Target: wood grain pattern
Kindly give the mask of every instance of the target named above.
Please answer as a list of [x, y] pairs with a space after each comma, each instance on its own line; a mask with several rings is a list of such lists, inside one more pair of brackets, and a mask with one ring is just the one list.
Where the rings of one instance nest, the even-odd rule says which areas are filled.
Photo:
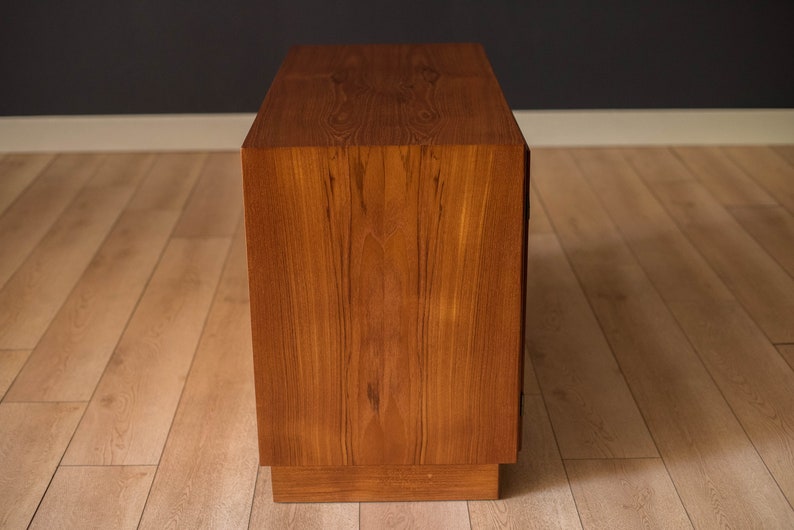
[[359, 502], [382, 501], [496, 499], [499, 495], [499, 464], [421, 465], [379, 465], [372, 466], [271, 466], [271, 473], [273, 497], [274, 502]]
[[730, 207], [729, 211], [737, 221], [786, 271], [790, 276], [794, 277], [794, 216], [781, 206], [768, 206], [766, 207]]
[[67, 403], [0, 403], [0, 479], [0, 528], [26, 528], [47, 488], [84, 409], [85, 404]]
[[388, 503], [362, 503], [360, 507], [359, 528], [363, 530], [389, 529], [464, 530], [470, 530], [469, 516], [466, 502], [460, 501], [451, 501], [449, 502], [410, 502]]
[[53, 159], [53, 154], [12, 154], [0, 156], [0, 216], [31, 183]]
[[160, 153], [156, 157], [145, 179], [141, 184], [128, 206], [128, 210], [182, 210], [195, 184], [208, 156], [206, 153]]
[[790, 315], [794, 314], [794, 280], [770, 257], [761, 249], [756, 241], [746, 233], [736, 221], [699, 183], [692, 180], [680, 180], [676, 182], [663, 182], [657, 180], [658, 169], [664, 165], [669, 171], [689, 173], [683, 166], [675, 166], [669, 161], [673, 158], [669, 151], [660, 150], [655, 152], [653, 157], [627, 149], [624, 154], [631, 162], [641, 157], [645, 160], [642, 167], [637, 167], [638, 172], [681, 229], [756, 321], [772, 341], [778, 343], [794, 341], [794, 328]]
[[522, 449], [517, 464], [502, 467], [501, 473], [501, 499], [493, 501], [469, 501], [469, 507], [472, 529], [512, 528], [517, 529], [533, 529], [582, 528], [553, 432], [542, 398], [527, 396], [525, 400]]
[[615, 459], [611, 460], [566, 460], [565, 465], [584, 528], [603, 528], [632, 530], [638, 528], [657, 528], [674, 529], [693, 528], [691, 523], [666, 470], [660, 459]]
[[[523, 222], [523, 147], [486, 146], [408, 147], [377, 146], [243, 152], [249, 261], [254, 339], [262, 464], [345, 465], [514, 461], [516, 452], [516, 419], [518, 415]], [[512, 390], [504, 383], [516, 381]]]
[[170, 431], [139, 528], [162, 528], [178, 525], [187, 528], [244, 528], [248, 523], [256, 480], [258, 459], [249, 307], [247, 274], [244, 238], [239, 235], [235, 239]]
[[25, 367], [9, 392], [7, 399], [14, 401], [88, 401], [92, 394], [143, 290], [161, 254], [177, 218], [177, 213], [171, 211], [124, 212], [37, 345]]
[[193, 191], [187, 203], [177, 226], [174, 231], [174, 236], [181, 237], [227, 237], [232, 235], [242, 212], [242, 187], [239, 153], [212, 153], [208, 157]]
[[31, 352], [28, 350], [0, 350], [0, 400], [4, 399], [7, 391], [27, 360]]
[[306, 528], [352, 530], [359, 529], [359, 503], [275, 503], [272, 499], [270, 468], [260, 466], [259, 470], [250, 521], [248, 528], [252, 529], [267, 528], [279, 528], [299, 530]]
[[794, 504], [794, 391], [794, 373], [779, 356], [774, 346], [766, 341], [763, 333], [737, 302], [708, 303], [684, 302], [671, 305], [681, 325], [700, 355], [767, 467], [790, 502]]
[[778, 203], [785, 207], [794, 216], [794, 165], [789, 164], [786, 159], [782, 157], [768, 146], [759, 146], [745, 147], [738, 146], [734, 147], [722, 147], [723, 152], [743, 169], [772, 195]]
[[[769, 469], [788, 498], [794, 498], [794, 401], [794, 376], [754, 322], [721, 284], [720, 280], [681, 233], [659, 203], [622, 158], [619, 150], [576, 150], [575, 156], [610, 215], [622, 232], [633, 252], [695, 348]], [[789, 316], [790, 323], [794, 327], [794, 316]], [[703, 289], [707, 284], [714, 288]]]
[[58, 469], [30, 526], [31, 529], [60, 529], [113, 528], [117, 529], [136, 528], [156, 470], [155, 466], [104, 466], [96, 467], [66, 466]]
[[84, 189], [64, 213], [58, 223], [51, 229], [0, 292], [0, 348], [13, 349], [33, 349], [77, 282], [115, 222], [134, 190], [134, 186], [91, 186]]
[[209, 308], [229, 246], [229, 239], [191, 239], [171, 240], [102, 377], [64, 458], [65, 465], [149, 465], [158, 463], [168, 432]]
[[657, 451], [617, 364], [554, 234], [534, 235], [529, 249], [527, 329], [527, 342], [530, 355], [533, 360], [563, 458], [633, 457], [658, 456]]
[[543, 202], [606, 335], [684, 504], [695, 526], [708, 526], [714, 522], [743, 527], [763, 524], [794, 525], [794, 513], [690, 344], [598, 201], [569, 155], [561, 151], [543, 150], [534, 154], [536, 160], [544, 160], [550, 165], [548, 171], [537, 171], [535, 178]]
[[242, 148], [353, 145], [380, 145], [501, 144], [524, 145], [524, 140], [502, 94], [483, 49], [479, 44], [420, 44], [413, 45], [298, 46], [291, 48], [264, 101]]
[[6, 211], [0, 218], [0, 248], [14, 249], [14, 252], [0, 252], [0, 287], [4, 285], [15, 271], [20, 266], [89, 179], [101, 162], [103, 155], [89, 154], [63, 154], [56, 157]]
[[726, 206], [749, 205], [773, 205], [777, 204], [774, 198], [770, 195], [729, 158], [725, 154], [718, 146], [699, 146], [697, 147], [675, 147], [674, 152], [718, 202]]

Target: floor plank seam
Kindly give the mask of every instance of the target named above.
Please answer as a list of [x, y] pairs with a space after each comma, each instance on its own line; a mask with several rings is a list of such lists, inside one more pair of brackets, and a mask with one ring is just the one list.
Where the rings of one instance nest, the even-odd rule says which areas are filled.
[[58, 155], [53, 154], [50, 159], [37, 173], [23, 189], [18, 192], [16, 196], [10, 203], [6, 205], [5, 209], [0, 213], [0, 219], [1, 221], [4, 215], [10, 210], [27, 191], [38, 179], [39, 177], [47, 171], [54, 162]]
[[[709, 267], [722, 284], [731, 294], [737, 303], [743, 310], [750, 319], [770, 343], [774, 343], [759, 321], [755, 318], [745, 302], [736, 294], [735, 289], [731, 287], [731, 282], [726, 279], [724, 275], [719, 272], [693, 239], [675, 217], [642, 175], [642, 174], [632, 162], [624, 158], [625, 162], [629, 165], [637, 176], [645, 185], [647, 189], [672, 221], [689, 244], [700, 257], [704, 263]], [[768, 256], [766, 251], [738, 222], [737, 224], [741, 232], [751, 239], [761, 253]], [[713, 197], [709, 190], [702, 186], [693, 172], [686, 166], [684, 166], [693, 181], [698, 183], [709, 196]], [[724, 206], [715, 199], [717, 207], [725, 210], [728, 215], [733, 218]], [[672, 152], [668, 147], [664, 149]]]
[[[728, 159], [760, 187], [763, 189], [779, 203], [781, 202], [777, 197], [775, 192], [768, 187], [765, 183], [760, 180], [742, 164], [736, 160], [734, 156], [731, 156], [730, 152], [726, 152], [724, 148], [720, 147], [720, 150], [724, 155]], [[788, 166], [792, 165], [785, 159], [773, 150], [774, 155], [781, 159], [784, 164]], [[793, 216], [794, 212], [790, 206], [783, 204], [780, 205]]]
[[[540, 398], [543, 405], [543, 409], [548, 419], [549, 425], [554, 441], [567, 483], [567, 489], [574, 504], [579, 522], [580, 527], [584, 528], [584, 524], [576, 497], [573, 492], [568, 470], [563, 459], [556, 433], [549, 412], [548, 407], [540, 381], [535, 374], [536, 384], [540, 390]], [[548, 221], [552, 228], [554, 236], [557, 240], [562, 250], [567, 263], [576, 278], [580, 290], [584, 293], [580, 280], [573, 266], [566, 250], [557, 234], [555, 225], [547, 207], [539, 190], [535, 189], [538, 200], [546, 215]], [[592, 314], [593, 310], [585, 294], [584, 298], [586, 299]], [[610, 345], [610, 350], [614, 361], [614, 354]], [[599, 328], [604, 334], [599, 321]], [[621, 372], [621, 376], [625, 378]], [[632, 400], [634, 398], [632, 393]], [[620, 370], [619, 364], [617, 365]], [[636, 399], [635, 404], [636, 407]]]
[[[648, 423], [643, 410], [636, 398], [634, 392], [625, 375], [623, 369], [614, 352], [614, 348], [601, 320], [590, 299], [578, 273], [571, 263], [571, 267], [579, 282], [580, 288], [584, 294], [590, 308], [598, 323], [602, 333], [609, 346], [616, 363], [623, 377], [627, 387], [642, 418], [653, 442], [658, 455], [664, 464], [665, 469], [669, 477], [680, 502], [689, 519], [691, 526], [695, 527], [694, 520], [690, 508], [684, 502], [679, 489], [680, 487], [670, 473], [664, 458], [663, 454], [659, 449], [658, 443], [654, 434]], [[592, 187], [583, 168], [574, 156], [569, 155], [566, 151], [565, 156], [572, 160], [573, 163], [579, 172], [584, 178], [585, 184], [588, 188], [590, 193], [605, 212], [610, 223], [634, 262], [642, 273], [647, 283], [653, 290], [665, 306], [672, 319], [680, 329], [680, 324], [659, 292], [656, 286], [650, 279], [646, 270], [642, 265], [636, 254], [631, 246], [628, 242], [623, 232], [615, 221], [599, 195]], [[691, 342], [688, 336], [684, 333], [684, 337], [691, 346]], [[567, 257], [568, 253], [563, 244], [563, 249]], [[712, 374], [707, 371], [714, 385]], [[702, 360], [698, 354], [698, 359], [702, 365]], [[735, 413], [730, 409], [735, 419], [736, 417]], [[626, 161], [632, 167], [630, 163]]]
[[[44, 328], [31, 348], [26, 348], [28, 351], [28, 355], [24, 362], [10, 382], [7, 390], [0, 401], [5, 404], [8, 392], [14, 385], [18, 377], [29, 363], [33, 353], [38, 345], [46, 334], [53, 322], [64, 305], [69, 298], [91, 262], [95, 259], [96, 255], [123, 212], [123, 207], [98, 245], [91, 257], [87, 262], [86, 268], [83, 269], [75, 282], [68, 291], [50, 320]], [[16, 274], [42, 241], [74, 203], [77, 201], [80, 195], [87, 187], [92, 178], [94, 178], [107, 159], [107, 155], [101, 155], [100, 161], [93, 170], [90, 175], [54, 220], [21, 262], [3, 285], [0, 285], [0, 290], [4, 289]], [[57, 156], [53, 156], [53, 158], [47, 166], [48, 167], [56, 160]], [[44, 170], [38, 174], [40, 176]]]
[[[704, 360], [702, 355], [683, 326], [679, 317], [668, 305], [658, 287], [649, 277], [645, 267], [635, 254], [634, 250], [619, 226], [615, 224], [622, 239], [648, 280], [648, 282], [667, 308], [677, 327], [695, 354], [699, 362], [708, 375], [711, 381], [752, 447], [756, 455], [763, 465], [767, 473], [777, 487], [783, 497], [793, 509], [791, 501], [785, 494], [776, 476], [769, 468], [768, 464], [759, 451], [755, 440], [748, 434], [745, 424], [737, 413], [734, 407], [726, 397], [722, 387], [716, 380], [712, 371]], [[645, 184], [648, 191], [656, 200], [692, 247], [703, 259], [709, 266], [725, 287], [733, 294], [733, 291], [725, 281], [710, 264], [702, 254], [694, 242], [689, 237], [656, 194], [630, 160], [626, 160], [640, 180]], [[765, 336], [769, 342], [769, 338], [738, 298], [737, 301], [745, 314]], [[607, 209], [607, 215], [611, 216]]]
[[[608, 347], [613, 361], [617, 367], [619, 371], [624, 384], [632, 398], [634, 405], [643, 421], [645, 428], [653, 442], [656, 454], [661, 457], [657, 442], [650, 428], [644, 413], [637, 400], [635, 394], [630, 385], [607, 334], [602, 321], [599, 317], [586, 290], [579, 273], [575, 267], [569, 255], [569, 251], [563, 243], [562, 239], [557, 233], [557, 228], [550, 213], [543, 200], [542, 195], [538, 190], [538, 199], [547, 215], [550, 224], [559, 243], [569, 267], [576, 279], [579, 289], [583, 296], [604, 340]], [[572, 162], [580, 174], [584, 175], [580, 166], [574, 157], [571, 156], [566, 152], [565, 156]]]

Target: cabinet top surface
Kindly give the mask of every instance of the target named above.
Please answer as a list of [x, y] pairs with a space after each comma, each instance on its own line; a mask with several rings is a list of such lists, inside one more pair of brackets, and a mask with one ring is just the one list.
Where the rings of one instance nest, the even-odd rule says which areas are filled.
[[390, 45], [297, 46], [290, 49], [267, 94], [243, 145], [244, 149], [309, 146], [486, 144], [524, 145], [524, 140], [504, 97], [483, 49], [479, 44], [407, 44]]

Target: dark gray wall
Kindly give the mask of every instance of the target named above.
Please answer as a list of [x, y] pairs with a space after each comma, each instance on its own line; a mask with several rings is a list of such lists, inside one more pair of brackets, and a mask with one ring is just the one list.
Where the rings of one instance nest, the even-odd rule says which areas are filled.
[[288, 0], [223, 2], [214, 0], [77, 1], [33, 0], [6, 3], [0, 14], [0, 115], [247, 112], [256, 110], [288, 46], [299, 43], [477, 41], [484, 43], [511, 106], [520, 109], [745, 107], [794, 107], [794, 0], [762, 1], [533, 0], [529, 1], [411, 0], [384, 3], [362, 0]]

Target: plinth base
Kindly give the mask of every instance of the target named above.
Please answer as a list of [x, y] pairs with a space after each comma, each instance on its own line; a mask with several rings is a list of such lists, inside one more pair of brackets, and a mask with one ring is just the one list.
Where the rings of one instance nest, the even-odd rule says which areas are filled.
[[309, 466], [271, 467], [273, 498], [274, 502], [357, 502], [380, 501], [490, 500], [499, 498], [499, 464], [494, 464], [480, 465], [395, 465], [373, 466]]

